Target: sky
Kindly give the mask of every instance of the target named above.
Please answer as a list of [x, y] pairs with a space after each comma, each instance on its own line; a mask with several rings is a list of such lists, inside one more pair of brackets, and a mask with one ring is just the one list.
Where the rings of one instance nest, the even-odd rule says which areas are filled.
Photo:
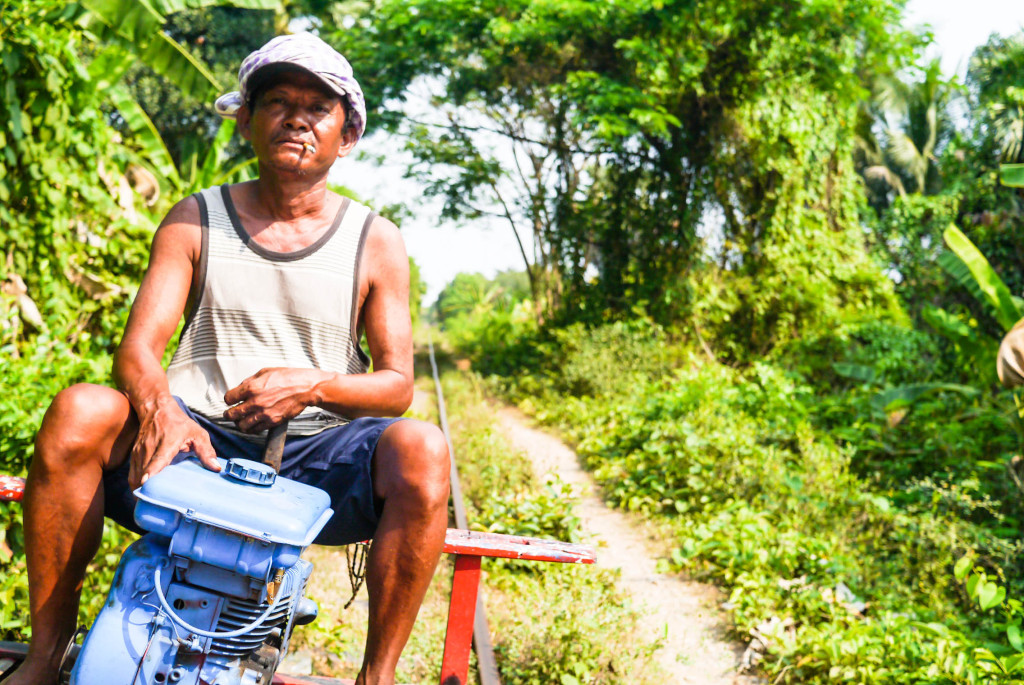
[[[524, 268], [519, 249], [509, 226], [491, 222], [476, 222], [460, 226], [440, 220], [440, 203], [424, 197], [419, 184], [403, 177], [405, 167], [399, 141], [383, 135], [371, 135], [359, 146], [385, 158], [383, 163], [358, 158], [340, 160], [332, 170], [331, 180], [349, 187], [371, 206], [378, 206], [402, 202], [413, 212], [412, 216], [402, 219], [401, 228], [408, 253], [415, 259], [427, 284], [426, 304], [431, 303], [443, 287], [459, 272], [478, 272], [491, 277], [501, 270]], [[944, 73], [965, 76], [969, 55], [994, 32], [1005, 36], [1024, 28], [1024, 0], [908, 0], [905, 23], [909, 27], [931, 26], [935, 41], [926, 56], [941, 56]]]

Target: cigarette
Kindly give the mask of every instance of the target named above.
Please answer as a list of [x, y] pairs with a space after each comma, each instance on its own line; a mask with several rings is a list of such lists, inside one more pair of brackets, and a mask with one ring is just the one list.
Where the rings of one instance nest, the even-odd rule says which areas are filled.
[[303, 143], [303, 145], [304, 149], [310, 153], [315, 153], [316, 149], [312, 144], [308, 143]]

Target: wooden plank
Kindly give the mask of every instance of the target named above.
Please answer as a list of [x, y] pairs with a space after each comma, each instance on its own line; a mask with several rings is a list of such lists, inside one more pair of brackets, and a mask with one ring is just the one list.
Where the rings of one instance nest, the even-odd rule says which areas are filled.
[[26, 481], [22, 478], [4, 475], [0, 475], [0, 502], [5, 501], [12, 501], [19, 502], [22, 500]]
[[594, 564], [596, 559], [593, 547], [585, 545], [552, 540], [465, 530], [449, 529], [446, 535], [444, 551], [455, 554], [567, 563]]

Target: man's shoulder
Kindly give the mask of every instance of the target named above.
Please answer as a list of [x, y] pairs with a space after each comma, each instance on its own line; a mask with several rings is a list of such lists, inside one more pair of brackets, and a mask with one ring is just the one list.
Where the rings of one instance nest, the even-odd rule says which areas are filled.
[[190, 226], [199, 227], [201, 221], [199, 201], [195, 195], [190, 195], [178, 201], [169, 211], [161, 223], [161, 228], [173, 226]]
[[396, 256], [405, 257], [405, 246], [399, 229], [391, 220], [377, 214], [368, 228], [365, 244], [368, 256], [380, 258], [387, 258]]

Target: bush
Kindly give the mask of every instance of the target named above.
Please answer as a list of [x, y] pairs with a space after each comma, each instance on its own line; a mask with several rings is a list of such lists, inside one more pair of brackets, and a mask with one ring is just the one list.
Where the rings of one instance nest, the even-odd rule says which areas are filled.
[[[1003, 579], [1010, 597], [1023, 595], [1018, 499], [998, 460], [1016, 445], [1005, 418], [987, 397], [946, 392], [923, 397], [893, 420], [873, 400], [888, 384], [909, 381], [928, 367], [935, 348], [931, 337], [878, 321], [839, 331], [850, 341], [842, 362], [871, 371], [870, 381], [834, 372], [832, 383], [809, 382], [801, 372], [782, 365], [794, 349], [740, 369], [718, 365], [695, 353], [668, 375], [655, 372], [629, 383], [608, 381], [600, 395], [571, 393], [575, 369], [560, 378], [552, 365], [546, 368], [545, 392], [522, 403], [541, 420], [554, 425], [570, 438], [614, 505], [655, 518], [676, 530], [675, 568], [725, 585], [737, 633], [764, 646], [763, 669], [777, 682], [933, 682], [946, 678], [955, 682], [987, 682], [1013, 652], [1007, 642], [1005, 622], [977, 609], [952, 573], [952, 561], [972, 549], [990, 574]], [[598, 360], [615, 359], [616, 343], [572, 329], [552, 336], [579, 345], [580, 368], [602, 369]], [[981, 647], [991, 651], [995, 660], [979, 657]], [[503, 380], [492, 387], [523, 387]], [[679, 349], [666, 355], [685, 357]]]

